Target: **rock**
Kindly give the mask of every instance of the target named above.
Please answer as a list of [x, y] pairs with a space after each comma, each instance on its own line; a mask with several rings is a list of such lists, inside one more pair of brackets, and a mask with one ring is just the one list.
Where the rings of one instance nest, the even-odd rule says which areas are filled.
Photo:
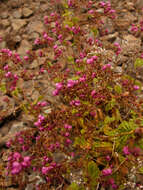
[[111, 41], [111, 42], [115, 40], [118, 35], [118, 32], [113, 33], [115, 34], [110, 34], [102, 37], [99, 39], [105, 41], [106, 40]]
[[22, 15], [21, 9], [17, 10], [13, 12], [13, 17], [17, 19], [19, 19], [23, 16]]
[[138, 20], [137, 17], [132, 14], [133, 13], [127, 12], [124, 17], [124, 19], [128, 20], [128, 21], [131, 25], [132, 23], [137, 21]]
[[143, 8], [143, 0], [134, 0], [135, 2], [135, 6], [139, 9]]
[[3, 187], [1, 188], [5, 187], [6, 189], [11, 186], [13, 185], [12, 179], [10, 177], [6, 177], [6, 179], [4, 180], [0, 179], [0, 187]]
[[26, 55], [26, 50], [30, 50], [32, 47], [32, 45], [26, 40], [22, 40], [19, 48], [18, 49], [18, 53], [22, 56]]
[[18, 19], [13, 19], [12, 22], [12, 26], [14, 31], [18, 31], [27, 24], [26, 20]]
[[8, 134], [10, 137], [12, 134], [14, 138], [14, 135], [18, 132], [28, 129], [29, 129], [25, 124], [24, 122], [14, 122], [12, 125], [10, 130]]
[[114, 72], [118, 73], [122, 73], [123, 72], [122, 67], [118, 66], [116, 67], [114, 67]]
[[29, 40], [34, 40], [38, 38], [39, 38], [40, 34], [39, 36], [39, 33], [35, 32], [33, 32], [28, 36]]
[[[2, 96], [0, 96], [0, 108], [1, 112], [0, 116], [2, 116], [4, 113], [4, 117], [6, 117], [12, 114], [14, 110], [15, 103], [13, 99], [8, 97], [9, 96], [4, 95]], [[12, 106], [9, 106], [10, 105]]]
[[29, 17], [34, 13], [33, 10], [30, 9], [25, 7], [25, 9], [24, 7], [22, 12], [23, 14], [24, 19], [25, 18]]
[[39, 95], [40, 96], [39, 92], [35, 90], [32, 95], [31, 98], [33, 101], [38, 99]]
[[39, 65], [37, 60], [34, 60], [29, 66], [30, 69], [34, 69], [38, 67]]
[[15, 40], [14, 38], [15, 42], [20, 42], [21, 41], [21, 37], [19, 35], [15, 36]]
[[9, 2], [9, 6], [12, 8], [16, 8], [20, 7], [22, 1], [17, 0], [13, 0]]
[[123, 54], [125, 55], [132, 52], [138, 52], [141, 47], [141, 40], [139, 38], [133, 37], [135, 36], [128, 34], [130, 35], [124, 35], [123, 38], [121, 47], [122, 49]]
[[5, 41], [2, 41], [0, 44], [0, 49], [6, 48], [6, 46], [7, 46]]
[[134, 3], [132, 2], [126, 2], [126, 5], [125, 5], [128, 10], [131, 11], [135, 10]]
[[9, 20], [5, 19], [3, 20], [1, 21], [3, 22], [1, 22], [4, 28], [8, 27], [10, 24]]
[[119, 31], [127, 30], [130, 25], [130, 22], [126, 19], [122, 18], [118, 18], [117, 20], [116, 18], [115, 25], [116, 30], [121, 30]]
[[29, 23], [27, 29], [28, 29], [28, 33], [37, 32], [40, 34], [44, 31], [44, 26], [42, 22], [40, 21], [34, 21], [36, 22]]
[[56, 153], [54, 153], [53, 156], [53, 161], [57, 163], [64, 161], [67, 157], [64, 153], [60, 152], [62, 153], [58, 152]]
[[9, 16], [7, 11], [5, 11], [1, 13], [0, 17], [3, 19], [7, 19]]

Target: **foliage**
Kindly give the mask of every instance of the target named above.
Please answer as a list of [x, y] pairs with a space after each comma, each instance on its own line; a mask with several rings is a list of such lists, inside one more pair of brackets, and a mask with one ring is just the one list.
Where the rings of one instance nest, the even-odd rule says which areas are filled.
[[[143, 137], [143, 101], [137, 98], [137, 93], [139, 86], [137, 86], [137, 81], [122, 74], [115, 73], [110, 63], [104, 64], [109, 60], [97, 49], [101, 45], [97, 38], [98, 37], [102, 14], [96, 12], [96, 7], [104, 7], [105, 11], [104, 16], [108, 17], [112, 20], [116, 16], [110, 4], [97, 3], [93, 1], [86, 1], [58, 1], [63, 8], [62, 13], [54, 12], [49, 16], [44, 17], [44, 22], [47, 27], [47, 32], [42, 33], [41, 38], [35, 40], [35, 46], [42, 45], [46, 48], [39, 51], [36, 57], [34, 51], [29, 51], [23, 59], [17, 54], [6, 49], [2, 49], [0, 55], [0, 67], [1, 71], [0, 76], [1, 83], [0, 88], [3, 94], [12, 96], [19, 106], [28, 114], [34, 116], [35, 122], [32, 129], [27, 130], [20, 132], [12, 139], [7, 144], [11, 151], [9, 156], [7, 168], [8, 174], [13, 176], [13, 181], [19, 184], [19, 189], [24, 189], [29, 182], [29, 174], [35, 173], [40, 177], [41, 181], [34, 182], [35, 186], [40, 189], [51, 189], [52, 187], [73, 190], [96, 189], [100, 186], [104, 187], [121, 188], [127, 179], [127, 175], [134, 164], [136, 166], [138, 157], [141, 157]], [[30, 64], [40, 56], [51, 60], [44, 63], [42, 67], [36, 76], [41, 75], [49, 75], [51, 81], [55, 81], [55, 89], [52, 96], [58, 96], [61, 102], [60, 107], [57, 103], [49, 112], [44, 112], [43, 108], [47, 105], [44, 101], [44, 93], [33, 102], [30, 102], [21, 86], [19, 85], [20, 79], [34, 81], [33, 76], [24, 69], [23, 65]], [[78, 170], [77, 175], [80, 176], [80, 180], [71, 182], [71, 176]], [[56, 161], [55, 156], [57, 153], [64, 154], [62, 161]], [[81, 10], [86, 8], [93, 9], [84, 15]], [[49, 58], [50, 52], [54, 52], [54, 59]], [[89, 31], [84, 29], [87, 23], [89, 23]], [[94, 33], [93, 38], [88, 37], [88, 33]], [[139, 65], [137, 60], [134, 67]], [[62, 68], [64, 63], [66, 63], [66, 67]], [[114, 55], [118, 56], [116, 50]]]

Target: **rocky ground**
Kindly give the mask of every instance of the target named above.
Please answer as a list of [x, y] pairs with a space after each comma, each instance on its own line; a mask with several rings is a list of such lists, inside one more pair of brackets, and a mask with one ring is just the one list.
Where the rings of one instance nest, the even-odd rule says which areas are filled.
[[[48, 0], [0, 0], [0, 36], [5, 40], [0, 44], [0, 48], [8, 48], [19, 53], [24, 56], [27, 50], [31, 49], [35, 49], [34, 40], [40, 36], [45, 29], [43, 22], [44, 16], [49, 14], [52, 11], [58, 8], [54, 6], [52, 7]], [[143, 0], [112, 0], [113, 5], [118, 12], [118, 16], [114, 23], [111, 23], [109, 19], [103, 16], [104, 26], [108, 30], [108, 34], [102, 36], [103, 27], [99, 31], [99, 39], [105, 47], [117, 42], [121, 45], [122, 52], [116, 61], [117, 63], [116, 72], [125, 72], [131, 75], [136, 77], [142, 82], [143, 82], [143, 67], [136, 76], [133, 69], [133, 62], [132, 58], [134, 54], [137, 58], [143, 51], [143, 32], [133, 35], [131, 31], [131, 24], [138, 24], [143, 18]], [[1, 156], [0, 161], [2, 163], [6, 162], [7, 158], [7, 152], [4, 145], [6, 141], [18, 131], [32, 127], [33, 118], [27, 116], [16, 106], [14, 101], [12, 98], [2, 94], [0, 94], [0, 110], [6, 110], [5, 120], [0, 121], [0, 152]], [[41, 94], [46, 94], [45, 100], [51, 100], [53, 103], [59, 100], [53, 99], [51, 95], [53, 88], [53, 86], [48, 77], [46, 73], [44, 77], [35, 79], [34, 83], [38, 86], [46, 87], [41, 92]], [[22, 85], [26, 95], [33, 101], [40, 96], [40, 92], [35, 87], [32, 81], [21, 81], [19, 85]], [[3, 185], [3, 189], [12, 190], [16, 189], [11, 182], [9, 178]], [[39, 64], [34, 61], [28, 68], [29, 72], [37, 72], [39, 68]], [[1, 101], [7, 97], [13, 106], [10, 108], [8, 107], [8, 103]], [[110, 58], [113, 54], [112, 50], [108, 50], [106, 53]], [[38, 60], [42, 64], [45, 60]], [[47, 106], [46, 110], [50, 110], [50, 107]], [[2, 186], [2, 182], [0, 180], [0, 186]], [[0, 175], [3, 175], [1, 171], [0, 170]], [[30, 190], [30, 187], [26, 189], [26, 190]], [[52, 56], [52, 54], [48, 56]]]

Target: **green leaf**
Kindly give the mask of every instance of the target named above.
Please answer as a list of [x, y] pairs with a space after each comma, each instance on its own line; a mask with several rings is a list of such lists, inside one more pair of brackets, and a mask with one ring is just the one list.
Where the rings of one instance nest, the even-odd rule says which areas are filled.
[[113, 110], [111, 109], [116, 105], [116, 101], [113, 97], [110, 102], [105, 106], [105, 111]]
[[53, 65], [49, 60], [47, 63], [48, 66], [52, 67]]
[[117, 93], [120, 94], [122, 93], [122, 87], [119, 85], [115, 85], [115, 87], [114, 88]]
[[85, 188], [83, 187], [78, 187], [80, 186], [76, 183], [74, 182], [66, 189], [69, 190], [85, 190]]
[[94, 34], [94, 36], [97, 36], [98, 34], [98, 29], [94, 28], [93, 27], [92, 31]]
[[103, 130], [104, 130], [104, 134], [108, 136], [114, 136], [118, 134], [118, 133], [117, 129], [113, 129], [109, 127], [107, 126], [109, 125], [105, 126]]
[[140, 169], [139, 167], [139, 171], [142, 175], [143, 173], [143, 165]]
[[43, 99], [43, 96], [42, 95], [38, 97], [33, 103], [34, 106], [36, 104]]
[[74, 80], [77, 80], [81, 77], [77, 76], [75, 76], [70, 79]]
[[139, 58], [137, 58], [134, 64], [135, 69], [138, 67], [142, 67], [143, 65], [143, 59]]
[[105, 125], [106, 124], [109, 124], [113, 122], [114, 120], [115, 122], [115, 117], [112, 117], [106, 116], [104, 120]]
[[0, 87], [0, 90], [4, 93], [6, 93], [6, 86], [3, 82]]
[[74, 24], [77, 24], [79, 22], [79, 18], [77, 17], [73, 17], [72, 20]]
[[67, 189], [68, 190], [79, 190], [79, 188], [77, 184], [73, 182]]
[[90, 161], [88, 164], [88, 174], [91, 178], [91, 180], [95, 180], [99, 177], [100, 171], [95, 162], [94, 161]]
[[75, 139], [74, 146], [78, 145], [85, 146], [86, 145], [86, 141], [84, 137], [83, 136], [81, 137], [76, 137]]
[[19, 89], [17, 87], [13, 92], [12, 90], [12, 95], [16, 96], [17, 97], [18, 97], [19, 91]]

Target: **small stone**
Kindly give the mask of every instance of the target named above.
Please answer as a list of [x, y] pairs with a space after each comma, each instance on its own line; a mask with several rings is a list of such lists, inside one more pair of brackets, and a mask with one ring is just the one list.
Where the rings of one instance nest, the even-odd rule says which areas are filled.
[[138, 52], [141, 47], [141, 40], [139, 38], [133, 37], [135, 36], [128, 34], [130, 35], [124, 35], [123, 38], [121, 47], [122, 51], [123, 53], [124, 51], [124, 55], [132, 52]]
[[114, 72], [118, 73], [122, 73], [123, 72], [122, 67], [118, 66], [114, 68]]
[[114, 41], [118, 35], [118, 32], [113, 33], [115, 34], [111, 34], [101, 37], [101, 41], [102, 40]]
[[28, 26], [28, 33], [37, 32], [41, 34], [44, 30], [44, 26], [42, 22], [40, 21], [34, 21], [36, 22], [29, 23]]
[[30, 69], [34, 69], [38, 67], [39, 64], [38, 64], [37, 60], [34, 60], [29, 66]]
[[33, 14], [33, 10], [32, 10], [28, 8], [24, 8], [22, 12], [23, 12], [23, 17], [25, 17], [25, 18], [29, 17]]
[[22, 16], [21, 10], [17, 10], [13, 12], [13, 17], [17, 19], [20, 19]]
[[12, 20], [12, 26], [14, 31], [18, 31], [27, 24], [26, 20], [19, 19], [16, 19]]
[[20, 42], [21, 41], [21, 37], [18, 35], [17, 37], [16, 35], [14, 41], [16, 42]]
[[19, 48], [18, 49], [18, 53], [23, 56], [26, 55], [26, 51], [31, 49], [32, 47], [32, 45], [26, 40], [22, 40], [22, 41]]

